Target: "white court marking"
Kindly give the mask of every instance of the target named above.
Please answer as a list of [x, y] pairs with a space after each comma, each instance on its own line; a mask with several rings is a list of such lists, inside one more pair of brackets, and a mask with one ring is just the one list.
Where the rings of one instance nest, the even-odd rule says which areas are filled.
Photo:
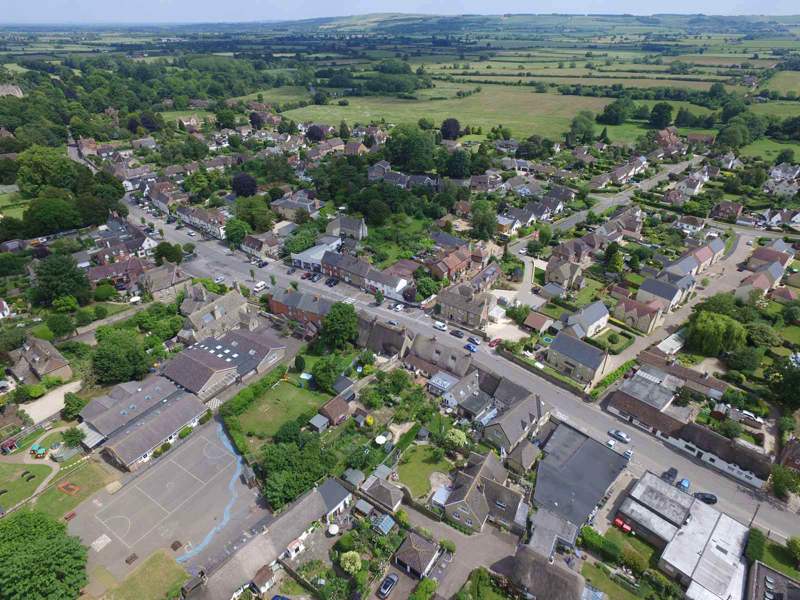
[[101, 550], [111, 542], [111, 538], [104, 533], [96, 539], [91, 543], [91, 547], [94, 551], [99, 553]]

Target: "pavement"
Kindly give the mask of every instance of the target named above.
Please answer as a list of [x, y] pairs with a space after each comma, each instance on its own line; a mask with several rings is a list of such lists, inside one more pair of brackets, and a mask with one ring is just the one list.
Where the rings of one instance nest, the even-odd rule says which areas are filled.
[[[242, 482], [240, 461], [227, 440], [220, 424], [212, 420], [151, 464], [124, 478], [122, 487], [112, 492], [104, 490], [79, 506], [74, 517], [68, 524], [69, 533], [80, 537], [84, 545], [89, 547], [87, 571], [91, 573], [103, 566], [119, 583], [153, 552], [163, 548], [190, 572], [195, 573], [201, 568], [210, 569], [220, 564], [249, 538], [261, 531], [271, 518], [271, 513], [259, 504], [256, 490], [250, 489]], [[134, 553], [138, 558], [129, 565], [125, 560]], [[181, 546], [173, 552], [171, 545], [177, 541]]]
[[[681, 474], [696, 483], [697, 487], [716, 494], [720, 499], [718, 507], [745, 524], [754, 523], [778, 539], [800, 534], [800, 520], [795, 512], [787, 510], [784, 505], [760, 490], [755, 490], [706, 467], [687, 455], [678, 453], [657, 439], [603, 411], [597, 404], [586, 403], [573, 394], [496, 355], [486, 344], [482, 344], [472, 357], [478, 365], [525, 386], [551, 404], [559, 416], [593, 437], [604, 440], [609, 429], [619, 428], [631, 435], [635, 456], [629, 468], [641, 475], [646, 469], [661, 474], [668, 466], [675, 466]], [[344, 283], [332, 288], [324, 287], [324, 280], [314, 283], [300, 279], [301, 271], [289, 276], [285, 265], [275, 260], [262, 269], [256, 269], [256, 279], [269, 282], [272, 275], [276, 278], [275, 288], [282, 289], [295, 281], [300, 291], [311, 292], [339, 301], [345, 301], [382, 319], [392, 319], [407, 327], [411, 333], [435, 337], [445, 347], [460, 347], [464, 344], [449, 335], [432, 329], [432, 319], [420, 309], [393, 312], [386, 304], [376, 307], [372, 296]], [[134, 206], [130, 206], [130, 219], [137, 224], [141, 215], [163, 228], [167, 239], [174, 243], [193, 242], [196, 246], [197, 258], [184, 264], [186, 271], [195, 276], [225, 275], [228, 285], [234, 279], [241, 282], [250, 281], [249, 271], [252, 267], [241, 252], [231, 254], [220, 241], [201, 241], [200, 236], [189, 237], [187, 228], [178, 230]], [[760, 236], [766, 233], [747, 229], [745, 235]], [[669, 166], [670, 171], [684, 169], [687, 163]], [[655, 177], [666, 177], [669, 172], [663, 172]], [[644, 185], [655, 185], [656, 181], [649, 180]], [[617, 194], [612, 201], [622, 200]], [[528, 242], [515, 242], [521, 247]]]
[[81, 388], [82, 384], [82, 380], [77, 380], [58, 387], [48, 392], [42, 397], [19, 406], [28, 414], [35, 424], [41, 423], [60, 413], [64, 406], [64, 397], [68, 392], [77, 393]]

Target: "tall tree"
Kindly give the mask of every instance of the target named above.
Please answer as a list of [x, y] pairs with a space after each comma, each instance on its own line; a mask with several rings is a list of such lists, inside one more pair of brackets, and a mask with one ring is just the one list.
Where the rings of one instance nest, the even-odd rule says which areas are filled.
[[84, 272], [78, 268], [75, 260], [70, 255], [51, 255], [43, 260], [36, 269], [36, 282], [29, 290], [30, 299], [34, 304], [48, 306], [57, 298], [65, 296], [74, 296], [80, 304], [86, 304], [90, 298], [90, 284]]
[[66, 599], [78, 598], [87, 582], [86, 571], [87, 550], [77, 537], [69, 536], [65, 524], [39, 511], [20, 510], [0, 520], [0, 598], [7, 599], [61, 598]]
[[246, 222], [239, 219], [229, 219], [225, 225], [225, 237], [230, 246], [235, 247], [240, 246], [244, 239], [251, 231], [250, 225]]
[[659, 102], [652, 107], [649, 119], [649, 126], [656, 129], [662, 129], [669, 126], [672, 121], [673, 108], [671, 104], [664, 102]]
[[434, 165], [433, 155], [434, 151], [434, 139], [432, 133], [421, 130], [417, 125], [401, 124], [394, 128], [390, 137], [386, 144], [386, 153], [390, 160], [398, 169], [414, 173], [420, 173], [432, 169]]
[[137, 337], [132, 335], [127, 330], [101, 327], [96, 334], [98, 338], [98, 344], [94, 353], [92, 363], [93, 371], [98, 382], [105, 384], [110, 384], [142, 378], [148, 371], [150, 362], [142, 344]]
[[494, 236], [497, 224], [496, 214], [495, 210], [489, 202], [485, 200], [478, 200], [473, 204], [471, 214], [473, 233], [476, 237], [483, 240], [487, 240]]
[[235, 175], [232, 180], [232, 189], [237, 196], [244, 197], [254, 196], [257, 191], [257, 182], [255, 178], [248, 173], [242, 172]]
[[329, 312], [323, 319], [322, 326], [321, 339], [326, 346], [331, 349], [343, 349], [347, 344], [355, 342], [358, 332], [358, 321], [356, 312], [352, 304], [347, 304], [338, 302], [333, 304]]
[[17, 183], [23, 195], [30, 197], [37, 196], [42, 190], [48, 186], [65, 189], [72, 189], [77, 179], [76, 166], [68, 157], [62, 149], [39, 146], [33, 146], [20, 154], [17, 160], [18, 164]]
[[442, 123], [440, 129], [441, 135], [443, 139], [454, 140], [459, 137], [461, 129], [459, 121], [454, 118], [447, 118]]
[[586, 144], [594, 141], [595, 122], [592, 113], [588, 111], [582, 111], [572, 120], [570, 128], [569, 135], [575, 143], [579, 143]]

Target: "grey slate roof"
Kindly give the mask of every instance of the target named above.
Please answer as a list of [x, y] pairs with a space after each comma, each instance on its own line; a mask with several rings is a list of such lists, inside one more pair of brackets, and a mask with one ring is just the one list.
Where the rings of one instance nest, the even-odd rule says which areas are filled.
[[330, 477], [318, 487], [318, 491], [324, 503], [326, 514], [333, 510], [345, 500], [351, 493], [334, 479]]
[[142, 381], [133, 381], [118, 385], [111, 389], [108, 394], [94, 398], [80, 411], [81, 419], [105, 437], [109, 436], [118, 431], [137, 419], [162, 402], [179, 393], [178, 388], [170, 381], [162, 377], [155, 376]]
[[203, 415], [207, 410], [205, 405], [193, 394], [184, 393], [151, 411], [122, 431], [113, 435], [106, 444], [106, 448], [112, 450], [126, 465], [130, 465], [143, 455], [159, 446], [170, 436], [195, 419]]
[[560, 332], [556, 337], [550, 346], [550, 350], [557, 352], [568, 358], [578, 363], [594, 370], [598, 369], [601, 365], [604, 359], [604, 354], [602, 350], [564, 332]]
[[677, 296], [680, 290], [677, 286], [666, 281], [661, 281], [656, 279], [648, 278], [640, 285], [640, 290], [650, 293], [658, 297], [671, 301]]

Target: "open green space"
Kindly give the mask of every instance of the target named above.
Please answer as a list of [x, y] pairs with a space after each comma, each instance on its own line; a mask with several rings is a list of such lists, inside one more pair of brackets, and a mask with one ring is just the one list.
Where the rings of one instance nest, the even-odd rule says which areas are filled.
[[486, 570], [481, 568], [472, 572], [469, 578], [462, 588], [457, 596], [458, 600], [511, 600], [512, 597], [499, 588]]
[[783, 327], [778, 330], [781, 337], [785, 340], [793, 344], [800, 345], [800, 326], [794, 325], [791, 325]]
[[436, 447], [429, 445], [413, 445], [402, 455], [398, 469], [398, 474], [401, 482], [407, 486], [415, 497], [421, 497], [427, 495], [431, 490], [430, 475], [435, 472], [448, 473], [452, 466], [450, 462], [443, 458], [437, 461], [434, 455]]
[[794, 150], [796, 156], [800, 156], [800, 143], [792, 142], [780, 142], [767, 138], [762, 138], [750, 144], [742, 147], [739, 153], [744, 156], [759, 157], [771, 162], [777, 157], [780, 152], [786, 149]]
[[607, 530], [604, 536], [608, 539], [615, 542], [623, 549], [627, 547], [644, 557], [651, 566], [656, 568], [659, 554], [654, 547], [641, 539], [630, 534], [624, 533], [618, 529], [612, 527]]
[[[100, 465], [89, 460], [64, 473], [59, 473], [58, 477], [52, 481], [48, 489], [38, 496], [33, 505], [36, 509], [46, 513], [58, 520], [74, 509], [82, 502], [99, 490], [114, 478]], [[79, 488], [74, 494], [68, 494], [58, 488], [60, 483], [71, 483]]]
[[288, 382], [280, 381], [258, 399], [243, 413], [239, 417], [243, 431], [250, 436], [266, 439], [272, 437], [284, 423], [294, 420], [307, 413], [313, 413], [328, 400], [331, 396], [320, 392], [298, 387]]
[[19, 193], [20, 192], [7, 192], [5, 193], [0, 193], [0, 214], [4, 217], [11, 217], [21, 219], [24, 212], [27, 208], [29, 201], [28, 199], [23, 199]]
[[110, 600], [159, 600], [163, 598], [180, 597], [180, 588], [189, 577], [185, 570], [181, 567], [164, 551], [158, 551], [152, 555], [132, 573], [126, 578], [120, 586], [107, 593]]
[[796, 71], [779, 71], [765, 82], [761, 88], [779, 92], [784, 97], [789, 91], [797, 93], [800, 89], [800, 72]]
[[581, 307], [588, 305], [593, 301], [595, 294], [605, 286], [604, 283], [588, 277], [585, 277], [585, 285], [576, 295], [575, 300], [575, 304]]
[[[52, 467], [47, 464], [28, 464], [0, 463], [0, 490], [7, 490], [0, 495], [0, 504], [7, 509], [30, 497], [36, 489], [52, 471]], [[32, 476], [31, 481], [25, 480]]]
[[762, 561], [768, 566], [793, 578], [800, 581], [800, 569], [798, 569], [797, 561], [793, 558], [791, 553], [786, 546], [771, 542], [768, 542], [766, 546]]

